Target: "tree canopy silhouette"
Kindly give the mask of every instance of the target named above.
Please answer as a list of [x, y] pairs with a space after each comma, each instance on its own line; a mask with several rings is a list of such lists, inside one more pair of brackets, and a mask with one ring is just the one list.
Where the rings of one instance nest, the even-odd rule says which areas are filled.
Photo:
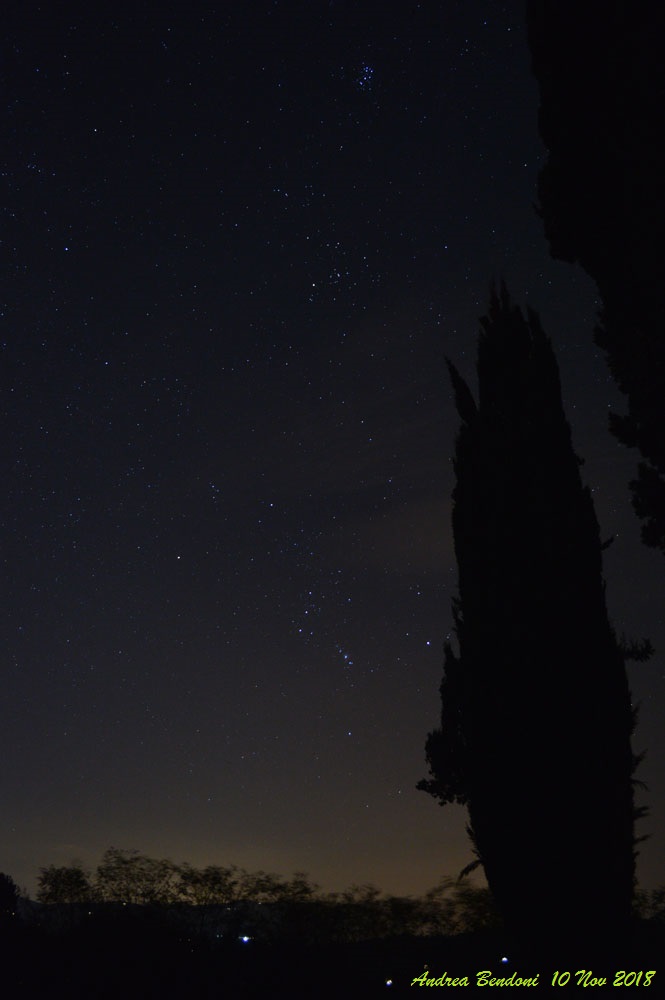
[[93, 896], [93, 891], [88, 874], [84, 871], [80, 865], [74, 864], [70, 866], [56, 866], [52, 865], [39, 869], [37, 899], [42, 903], [76, 904], [89, 902]]
[[550, 957], [557, 941], [563, 951], [583, 945], [589, 962], [591, 940], [613, 942], [625, 932], [630, 912], [634, 872], [634, 817], [632, 775], [637, 761], [630, 747], [634, 721], [622, 649], [607, 619], [599, 530], [589, 490], [583, 486], [562, 405], [558, 369], [552, 348], [533, 311], [526, 320], [505, 289], [492, 295], [489, 315], [482, 319], [478, 350], [478, 403], [452, 363], [449, 368], [461, 424], [454, 457], [453, 529], [458, 568], [458, 597], [453, 603], [458, 652], [446, 644], [440, 729], [428, 735], [426, 750], [431, 776], [418, 785], [444, 803], [455, 802], [468, 805], [471, 835], [490, 887], [508, 925], [534, 954], [541, 941]]
[[19, 895], [18, 888], [11, 876], [4, 873], [0, 873], [0, 928], [7, 924], [11, 924], [12, 919], [17, 913]]
[[665, 297], [663, 289], [665, 266], [665, 145], [662, 141], [665, 74], [663, 43], [665, 36], [665, 5], [589, 0], [582, 4], [559, 0], [527, 0], [527, 24], [533, 71], [540, 88], [539, 128], [549, 156], [538, 178], [539, 209], [554, 258], [579, 263], [596, 282], [603, 305], [595, 336], [596, 343], [605, 350], [612, 375], [627, 399], [626, 415], [610, 414], [610, 429], [624, 445], [638, 448], [642, 456], [636, 479], [630, 482], [634, 509], [643, 523], [643, 542], [665, 552]]

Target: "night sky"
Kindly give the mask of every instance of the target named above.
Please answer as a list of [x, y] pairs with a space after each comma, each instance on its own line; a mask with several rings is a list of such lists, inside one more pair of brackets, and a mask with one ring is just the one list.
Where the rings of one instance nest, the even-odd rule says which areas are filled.
[[[1, 522], [0, 869], [33, 892], [39, 866], [79, 861], [94, 867], [111, 844], [198, 865], [231, 863], [287, 875], [299, 868], [328, 890], [369, 881], [390, 892], [420, 893], [471, 860], [464, 809], [439, 805], [414, 787], [426, 773], [424, 739], [437, 723], [444, 642], [451, 632], [456, 570], [450, 525], [451, 461], [458, 422], [445, 369], [447, 355], [473, 385], [477, 330], [493, 280], [504, 278], [517, 303], [537, 308], [559, 358], [566, 407], [605, 538], [617, 535], [605, 559], [609, 611], [618, 632], [652, 639], [653, 660], [628, 666], [634, 701], [643, 704], [634, 748], [650, 751], [638, 774], [649, 786], [639, 876], [647, 887], [665, 882], [662, 718], [665, 690], [662, 556], [643, 548], [627, 493], [636, 458], [607, 432], [607, 408], [625, 409], [591, 334], [598, 303], [594, 285], [579, 268], [552, 261], [534, 205], [543, 156], [521, 5], [461, 0], [412, 3], [253, 0], [247, 3], [90, 5], [9, 3], [3, 18], [0, 64], [3, 126], [0, 157], [2, 485]], [[506, 807], [527, 811], [506, 784]]]

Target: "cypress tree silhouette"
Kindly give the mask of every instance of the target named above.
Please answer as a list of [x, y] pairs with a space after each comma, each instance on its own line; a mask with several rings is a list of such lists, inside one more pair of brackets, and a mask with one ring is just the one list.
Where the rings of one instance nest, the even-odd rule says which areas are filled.
[[643, 522], [642, 541], [665, 552], [665, 352], [665, 295], [662, 288], [665, 260], [665, 145], [662, 141], [665, 86], [665, 5], [658, 3], [636, 5], [628, 0], [584, 0], [527, 0], [527, 24], [533, 71], [540, 88], [539, 129], [549, 154], [538, 180], [539, 209], [553, 258], [578, 262], [596, 282], [603, 304], [594, 340], [606, 353], [612, 375], [627, 399], [627, 415], [610, 414], [610, 428], [619, 441], [641, 452], [637, 478], [630, 483], [634, 509]]
[[562, 405], [558, 369], [552, 348], [533, 311], [526, 320], [503, 287], [499, 295], [493, 292], [488, 316], [482, 319], [478, 350], [479, 405], [452, 364], [448, 363], [461, 424], [454, 458], [453, 529], [458, 568], [458, 597], [453, 603], [458, 653], [446, 645], [440, 729], [428, 735], [426, 751], [431, 777], [417, 785], [444, 803], [467, 804], [477, 861], [483, 867], [491, 890], [509, 928], [530, 955], [561, 959], [578, 954], [585, 962], [623, 940], [628, 928], [634, 879], [634, 816], [632, 775], [638, 760], [630, 750], [634, 720], [622, 649], [607, 619], [599, 530], [589, 490], [583, 486]]

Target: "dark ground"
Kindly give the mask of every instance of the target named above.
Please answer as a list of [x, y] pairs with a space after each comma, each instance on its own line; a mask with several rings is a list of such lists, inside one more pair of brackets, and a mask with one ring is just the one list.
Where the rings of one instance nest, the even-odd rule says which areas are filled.
[[[115, 922], [54, 934], [35, 927], [11, 927], [3, 936], [4, 949], [2, 996], [30, 999], [58, 995], [73, 1000], [90, 1000], [194, 998], [201, 1000], [250, 997], [329, 997], [402, 995], [425, 970], [429, 977], [468, 978], [469, 986], [476, 988], [476, 973], [489, 969], [494, 977], [532, 977], [539, 973], [538, 988], [543, 991], [549, 990], [555, 970], [572, 972], [568, 988], [577, 989], [575, 974], [580, 966], [607, 980], [607, 988], [611, 988], [617, 971], [658, 970], [657, 957], [665, 954], [665, 936], [662, 926], [642, 924], [631, 948], [603, 967], [593, 962], [593, 955], [577, 967], [555, 957], [551, 965], [538, 965], [516, 955], [499, 932], [428, 938], [401, 937], [356, 943], [302, 947], [294, 940], [279, 945], [235, 940], [214, 944], [188, 940], [172, 928], [139, 926], [135, 921]], [[655, 974], [653, 986], [664, 970]]]

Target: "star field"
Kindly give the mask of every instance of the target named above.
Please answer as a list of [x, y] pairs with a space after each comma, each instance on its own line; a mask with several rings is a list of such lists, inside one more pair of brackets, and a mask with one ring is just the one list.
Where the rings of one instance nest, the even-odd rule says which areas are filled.
[[[424, 740], [438, 718], [438, 688], [457, 575], [450, 528], [451, 463], [457, 421], [445, 373], [445, 356], [471, 375], [478, 327], [492, 279], [504, 277], [518, 300], [538, 308], [559, 355], [566, 403], [605, 534], [620, 533], [607, 559], [608, 599], [619, 631], [651, 636], [657, 652], [633, 683], [644, 708], [637, 743], [656, 747], [645, 766], [655, 826], [663, 821], [657, 720], [663, 696], [662, 623], [655, 601], [663, 567], [640, 544], [626, 494], [632, 461], [605, 431], [607, 407], [622, 405], [592, 341], [595, 291], [579, 271], [551, 262], [533, 205], [541, 151], [521, 6], [482, 3], [330, 4], [261, 1], [216, 9], [173, 2], [127, 11], [11, 3], [2, 43], [4, 140], [0, 156], [2, 259], [0, 305], [3, 436], [1, 797], [0, 868], [31, 889], [40, 865], [96, 862], [110, 844], [197, 863], [229, 863], [284, 872], [300, 869], [331, 889], [369, 880], [390, 891], [421, 892], [469, 861], [464, 813], [438, 809], [414, 788], [425, 772]], [[643, 847], [644, 878], [658, 882], [663, 846], [657, 841]]]

